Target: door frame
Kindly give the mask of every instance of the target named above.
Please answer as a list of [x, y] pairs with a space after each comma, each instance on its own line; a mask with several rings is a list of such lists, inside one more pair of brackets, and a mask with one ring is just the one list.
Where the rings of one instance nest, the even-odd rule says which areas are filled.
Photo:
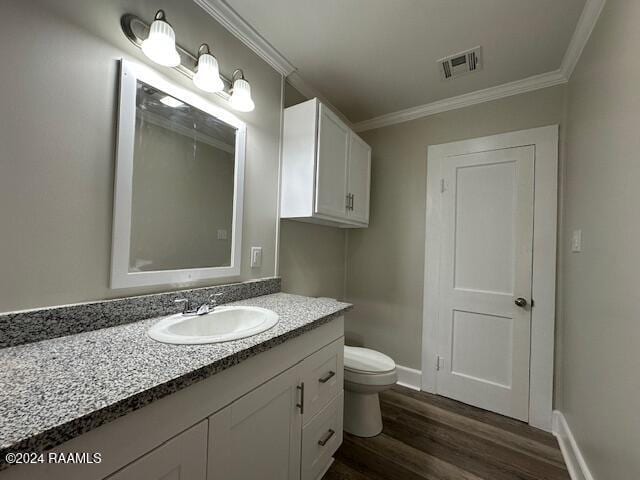
[[534, 146], [535, 151], [534, 168], [534, 219], [532, 297], [536, 304], [531, 311], [531, 348], [529, 404], [529, 425], [551, 432], [553, 399], [557, 240], [558, 204], [558, 125], [542, 127], [437, 145], [428, 146], [424, 284], [423, 307], [422, 358], [422, 390], [432, 393], [437, 391], [437, 367], [438, 341], [439, 283], [441, 204], [441, 164], [447, 157], [524, 146]]

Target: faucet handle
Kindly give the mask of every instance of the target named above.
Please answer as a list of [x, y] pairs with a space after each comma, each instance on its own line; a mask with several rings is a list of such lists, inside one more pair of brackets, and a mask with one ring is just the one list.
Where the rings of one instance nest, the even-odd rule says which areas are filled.
[[183, 304], [183, 308], [182, 313], [185, 314], [191, 310], [191, 303], [189, 299], [185, 298], [179, 298], [175, 300], [174, 301], [175, 304]]
[[214, 307], [218, 305], [218, 300], [222, 295], [223, 297], [223, 293], [214, 293], [216, 294], [212, 294], [208, 297], [209, 299], [209, 303]]

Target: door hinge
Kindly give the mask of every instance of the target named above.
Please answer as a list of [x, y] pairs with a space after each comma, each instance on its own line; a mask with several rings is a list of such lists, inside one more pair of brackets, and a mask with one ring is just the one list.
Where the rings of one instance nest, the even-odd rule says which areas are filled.
[[440, 184], [441, 189], [441, 193], [444, 193], [446, 189], [445, 184], [445, 180], [443, 179], [445, 178], [441, 179]]
[[437, 355], [436, 358], [436, 370], [438, 371], [444, 368], [445, 363], [444, 362], [444, 358], [441, 356]]

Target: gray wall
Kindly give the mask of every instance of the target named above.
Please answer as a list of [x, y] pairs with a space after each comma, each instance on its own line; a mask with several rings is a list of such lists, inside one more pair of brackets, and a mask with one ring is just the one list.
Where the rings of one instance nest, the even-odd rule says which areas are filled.
[[[344, 298], [345, 274], [345, 238], [346, 232], [342, 229], [287, 220], [282, 220], [280, 235], [280, 256], [279, 273], [282, 278], [283, 290], [290, 293], [313, 296], [323, 296], [340, 299]], [[286, 81], [285, 83], [284, 98], [284, 107], [290, 107], [308, 99]]]
[[280, 253], [280, 273], [283, 291], [316, 297], [320, 296], [340, 299], [344, 298], [345, 274], [345, 233], [343, 229], [286, 220], [281, 220]]
[[[599, 480], [627, 480], [640, 478], [640, 423], [638, 409], [640, 401], [640, 312], [638, 291], [640, 266], [638, 247], [640, 243], [640, 158], [640, 68], [636, 49], [640, 43], [640, 3], [636, 0], [620, 0], [607, 3], [569, 84], [566, 147], [564, 210], [563, 277], [562, 359], [558, 406], [565, 416], [594, 477]], [[570, 254], [570, 235], [575, 228], [583, 231], [583, 252]]]
[[[205, 40], [211, 45], [220, 62], [223, 73], [229, 76], [233, 68], [241, 66], [251, 84], [256, 106], [255, 112], [238, 115], [248, 123], [244, 215], [242, 279], [271, 276], [275, 271], [275, 251], [281, 98], [281, 76], [212, 19], [191, 1], [171, 0], [34, 0], [4, 2], [0, 19], [0, 57], [2, 61], [0, 88], [3, 122], [0, 131], [0, 267], [0, 311], [4, 311], [108, 298], [169, 289], [165, 287], [111, 290], [109, 286], [118, 68], [118, 59], [123, 57], [149, 63], [122, 34], [118, 18], [127, 11], [151, 20], [157, 8], [164, 8], [181, 44], [193, 51]], [[251, 269], [247, 262], [251, 245], [261, 245], [263, 249], [263, 268]], [[159, 71], [180, 85], [193, 89], [190, 81], [173, 70], [159, 67]]]
[[347, 341], [353, 344], [362, 344], [388, 354], [400, 365], [420, 370], [424, 262], [427, 146], [431, 145], [553, 124], [562, 124], [565, 86], [558, 86], [424, 118], [363, 133], [362, 138], [372, 146], [372, 180], [370, 225], [368, 229], [348, 231], [346, 299], [356, 305], [346, 318]]

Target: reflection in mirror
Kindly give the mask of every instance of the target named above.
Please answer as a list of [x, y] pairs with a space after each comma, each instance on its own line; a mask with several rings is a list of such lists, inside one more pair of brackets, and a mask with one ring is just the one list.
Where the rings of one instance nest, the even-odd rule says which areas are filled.
[[143, 82], [138, 79], [136, 93], [136, 111], [129, 266], [130, 272], [230, 266], [231, 258], [234, 186], [235, 146], [236, 128]]

